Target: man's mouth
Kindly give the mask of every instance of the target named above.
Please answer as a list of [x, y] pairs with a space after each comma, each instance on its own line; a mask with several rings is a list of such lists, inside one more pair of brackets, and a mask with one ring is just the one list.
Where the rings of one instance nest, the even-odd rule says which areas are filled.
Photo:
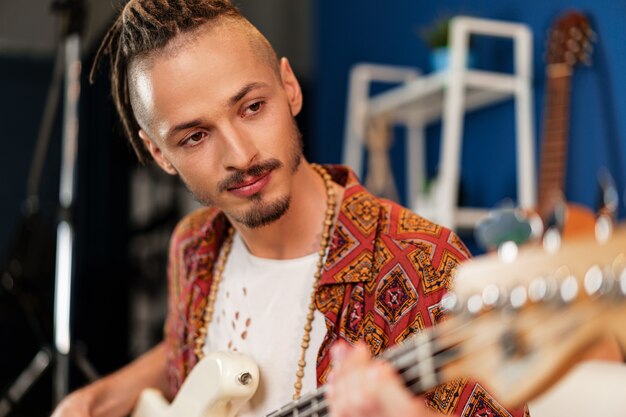
[[261, 191], [267, 184], [271, 178], [271, 169], [265, 173], [259, 176], [252, 177], [248, 177], [243, 181], [232, 186], [228, 188], [228, 192], [229, 192], [239, 197], [249, 197]]

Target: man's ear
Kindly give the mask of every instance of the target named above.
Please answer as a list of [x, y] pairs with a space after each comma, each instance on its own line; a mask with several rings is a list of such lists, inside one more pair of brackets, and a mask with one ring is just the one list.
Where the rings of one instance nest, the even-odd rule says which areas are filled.
[[281, 79], [283, 86], [287, 94], [291, 110], [293, 116], [296, 116], [302, 110], [302, 92], [300, 86], [287, 58], [283, 57], [279, 62]]
[[146, 148], [150, 153], [157, 164], [167, 173], [171, 175], [177, 175], [177, 172], [173, 165], [167, 160], [159, 148], [146, 132], [141, 129], [139, 132], [139, 135], [144, 144]]

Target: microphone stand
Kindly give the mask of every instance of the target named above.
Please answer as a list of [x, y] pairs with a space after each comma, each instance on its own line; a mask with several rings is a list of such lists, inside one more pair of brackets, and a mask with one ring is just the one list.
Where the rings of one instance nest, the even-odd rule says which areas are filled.
[[[69, 363], [71, 354], [78, 368], [90, 379], [97, 379], [97, 374], [89, 362], [72, 348], [71, 323], [71, 302], [74, 268], [74, 227], [73, 220], [77, 150], [78, 146], [81, 61], [81, 35], [84, 24], [85, 10], [84, 0], [53, 0], [51, 9], [61, 18], [61, 38], [56, 61], [59, 65], [63, 62], [64, 90], [64, 100], [62, 142], [62, 153], [59, 195], [59, 211], [56, 242], [56, 259], [54, 305], [54, 339], [53, 346], [43, 346], [0, 399], [0, 417], [8, 415], [19, 402], [26, 393], [49, 367], [54, 365], [53, 384], [53, 401], [56, 406], [69, 392]], [[38, 206], [38, 186], [42, 167], [49, 140], [51, 124], [49, 120], [56, 110], [55, 83], [54, 75], [42, 126], [39, 137], [28, 183], [27, 209], [32, 213]]]
[[65, 65], [64, 70], [65, 80], [61, 164], [59, 196], [59, 221], [57, 227], [56, 261], [54, 307], [54, 343], [56, 364], [53, 383], [55, 405], [69, 392], [69, 356], [71, 348], [71, 300], [74, 269], [74, 230], [73, 217], [78, 139], [81, 60], [80, 56], [81, 46], [81, 34], [85, 13], [84, 4], [79, 0], [54, 0], [52, 9], [60, 12], [63, 20], [63, 36]]

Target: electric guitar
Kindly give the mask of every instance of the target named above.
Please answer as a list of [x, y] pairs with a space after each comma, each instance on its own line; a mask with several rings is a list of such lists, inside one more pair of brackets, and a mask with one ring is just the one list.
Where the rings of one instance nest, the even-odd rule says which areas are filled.
[[[527, 246], [519, 250], [515, 258], [493, 254], [475, 258], [459, 266], [455, 278], [455, 288], [441, 301], [450, 313], [450, 317], [435, 328], [430, 328], [385, 352], [382, 357], [394, 365], [410, 390], [420, 394], [446, 381], [469, 376], [487, 385], [491, 393], [507, 405], [517, 406], [535, 397], [555, 382], [576, 363], [576, 358], [589, 346], [609, 333], [616, 335], [622, 345], [626, 343], [626, 227], [620, 227], [605, 243], [597, 243], [595, 239], [581, 238], [568, 240], [556, 253], [548, 253], [540, 246]], [[207, 356], [194, 367], [171, 406], [156, 390], [143, 391], [133, 417], [234, 417], [241, 406], [254, 394], [259, 381], [258, 368], [248, 357], [232, 352], [221, 352]], [[307, 416], [320, 417], [328, 414], [323, 387], [272, 413], [269, 417]]]

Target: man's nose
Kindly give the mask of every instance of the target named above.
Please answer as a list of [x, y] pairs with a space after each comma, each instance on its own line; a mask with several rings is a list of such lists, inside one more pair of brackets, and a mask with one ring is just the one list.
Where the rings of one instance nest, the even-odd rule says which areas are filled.
[[251, 166], [258, 158], [259, 151], [251, 135], [235, 126], [229, 124], [223, 127], [222, 133], [224, 145], [223, 156], [222, 160], [225, 168], [230, 169], [244, 170]]

